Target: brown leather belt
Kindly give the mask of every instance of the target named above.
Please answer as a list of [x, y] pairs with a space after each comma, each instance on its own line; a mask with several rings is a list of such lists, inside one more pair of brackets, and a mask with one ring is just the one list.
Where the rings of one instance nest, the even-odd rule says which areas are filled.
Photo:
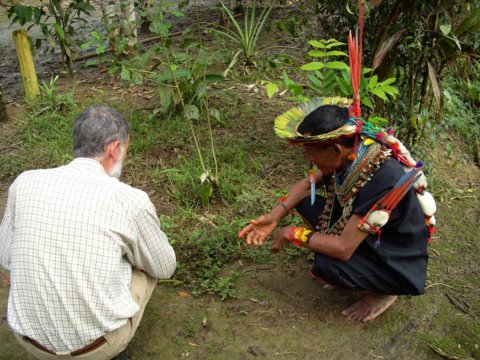
[[[105, 343], [106, 341], [105, 337], [102, 336], [90, 344], [80, 349], [70, 352], [70, 356], [75, 356], [87, 353], [96, 349]], [[56, 352], [53, 351], [47, 348], [42, 345], [37, 341], [26, 336], [24, 336], [23, 339], [28, 342], [30, 343], [39, 349], [48, 353], [56, 355]]]

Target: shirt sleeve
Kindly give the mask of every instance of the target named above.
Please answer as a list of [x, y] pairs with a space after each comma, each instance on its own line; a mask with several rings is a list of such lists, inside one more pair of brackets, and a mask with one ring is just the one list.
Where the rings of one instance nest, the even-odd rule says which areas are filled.
[[148, 200], [143, 207], [139, 210], [134, 218], [134, 225], [136, 229], [136, 233], [138, 237], [135, 242], [131, 261], [132, 265], [143, 271], [147, 272], [150, 276], [161, 279], [169, 279], [175, 270], [176, 266], [176, 258], [175, 253], [172, 247], [169, 243], [166, 234], [161, 230], [159, 220], [156, 214], [154, 205]]
[[14, 183], [10, 188], [6, 207], [3, 219], [0, 225], [0, 266], [5, 269], [10, 271], [11, 257], [11, 246], [13, 242], [14, 238], [14, 218], [15, 204]]

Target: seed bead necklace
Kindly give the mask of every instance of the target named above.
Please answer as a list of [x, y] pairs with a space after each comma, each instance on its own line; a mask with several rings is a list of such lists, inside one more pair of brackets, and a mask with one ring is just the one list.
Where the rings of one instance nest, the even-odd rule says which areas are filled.
[[[390, 151], [385, 148], [380, 144], [375, 142], [366, 149], [359, 149], [358, 153], [365, 152], [361, 157], [347, 168], [343, 181], [339, 187], [337, 184], [340, 180], [336, 175], [330, 176], [327, 192], [327, 199], [322, 213], [315, 230], [336, 236], [340, 235], [351, 216], [351, 209], [357, 193], [370, 179], [376, 171], [390, 156]], [[332, 220], [335, 196], [343, 210], [342, 214], [339, 219], [332, 224]]]

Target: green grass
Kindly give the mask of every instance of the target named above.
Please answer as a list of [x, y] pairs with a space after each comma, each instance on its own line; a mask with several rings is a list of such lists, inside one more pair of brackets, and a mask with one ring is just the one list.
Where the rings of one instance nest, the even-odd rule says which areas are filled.
[[444, 93], [444, 97], [446, 112], [444, 121], [442, 125], [448, 130], [452, 130], [458, 133], [464, 140], [470, 153], [479, 166], [480, 164], [480, 124], [478, 120], [480, 117], [480, 112], [479, 108], [480, 104], [480, 62], [477, 62], [476, 67], [472, 67], [472, 72], [471, 76], [473, 80], [466, 79], [461, 77], [448, 77], [442, 84], [445, 88]]
[[43, 111], [42, 102], [32, 106], [26, 114], [24, 120], [16, 125], [14, 132], [14, 136], [19, 144], [18, 149], [4, 156], [0, 157], [0, 180], [14, 176], [27, 169], [51, 167], [58, 166], [64, 164], [72, 159], [72, 153], [73, 145], [71, 131], [71, 127], [76, 115], [75, 108], [63, 113], [47, 110]]

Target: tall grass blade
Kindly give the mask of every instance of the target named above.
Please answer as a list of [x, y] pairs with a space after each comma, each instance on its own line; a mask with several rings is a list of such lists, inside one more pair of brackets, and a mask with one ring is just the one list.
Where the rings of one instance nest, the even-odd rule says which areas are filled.
[[231, 11], [229, 10], [221, 0], [219, 0], [220, 3], [227, 15], [230, 21], [235, 27], [236, 28], [239, 35], [240, 37], [242, 33], [243, 34], [242, 30], [235, 18]]

